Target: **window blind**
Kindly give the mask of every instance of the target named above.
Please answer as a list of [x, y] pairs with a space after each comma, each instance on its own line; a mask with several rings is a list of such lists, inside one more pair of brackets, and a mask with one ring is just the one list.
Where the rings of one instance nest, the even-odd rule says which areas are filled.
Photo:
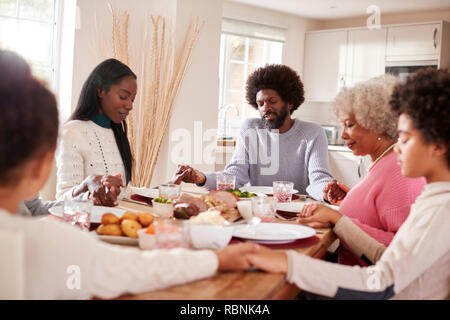
[[243, 21], [229, 18], [222, 18], [222, 33], [240, 36], [249, 37], [265, 40], [280, 42], [284, 43], [286, 40], [286, 36], [287, 30], [286, 28], [271, 26], [250, 22]]

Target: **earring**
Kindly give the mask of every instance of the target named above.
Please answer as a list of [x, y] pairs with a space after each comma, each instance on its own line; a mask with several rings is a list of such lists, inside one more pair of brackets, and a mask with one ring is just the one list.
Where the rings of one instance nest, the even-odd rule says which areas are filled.
[[378, 137], [377, 140], [380, 141], [381, 141], [381, 137]]

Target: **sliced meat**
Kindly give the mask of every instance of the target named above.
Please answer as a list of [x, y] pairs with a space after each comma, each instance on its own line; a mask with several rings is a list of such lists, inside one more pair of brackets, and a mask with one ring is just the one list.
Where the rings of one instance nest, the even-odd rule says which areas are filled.
[[183, 193], [180, 198], [176, 201], [177, 204], [182, 203], [194, 204], [198, 209], [200, 213], [208, 210], [209, 207], [208, 206], [205, 201], [197, 197], [189, 195], [190, 194]]
[[237, 201], [239, 201], [239, 199], [236, 195], [231, 192], [219, 190], [210, 190], [209, 195], [213, 197], [218, 201], [220, 201], [224, 203], [230, 208], [235, 208], [237, 205]]

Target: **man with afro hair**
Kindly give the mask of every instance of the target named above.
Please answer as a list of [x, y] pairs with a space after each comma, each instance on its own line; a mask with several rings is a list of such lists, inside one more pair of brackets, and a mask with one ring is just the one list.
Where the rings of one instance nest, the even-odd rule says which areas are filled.
[[[224, 169], [224, 173], [236, 176], [236, 189], [248, 183], [253, 186], [272, 186], [274, 181], [290, 181], [294, 183], [294, 187], [301, 194], [307, 194], [318, 200], [323, 200], [323, 190], [332, 177], [329, 171], [327, 141], [325, 133], [319, 125], [303, 121], [292, 117], [293, 112], [304, 102], [304, 89], [299, 75], [288, 66], [275, 64], [258, 68], [249, 76], [246, 86], [246, 97], [249, 104], [259, 111], [261, 118], [252, 118], [244, 121], [237, 139], [235, 152], [231, 161]], [[216, 172], [203, 173], [188, 166], [178, 166], [171, 182], [179, 183], [183, 181], [205, 186], [210, 189], [216, 189]]]

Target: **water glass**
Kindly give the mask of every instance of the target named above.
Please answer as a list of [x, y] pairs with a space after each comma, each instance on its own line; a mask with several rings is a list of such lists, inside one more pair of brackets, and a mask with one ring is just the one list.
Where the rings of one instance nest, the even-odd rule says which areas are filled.
[[80, 227], [84, 230], [89, 230], [90, 226], [91, 212], [92, 212], [93, 202], [91, 199], [65, 199], [63, 205], [63, 217], [65, 221], [73, 225], [76, 225]]
[[155, 227], [156, 247], [160, 249], [185, 248], [190, 248], [189, 231], [189, 222], [185, 221], [165, 219], [166, 220], [159, 220], [154, 222]]
[[254, 216], [261, 218], [262, 223], [263, 222], [274, 222], [275, 220], [275, 205], [273, 199], [265, 195], [260, 195], [256, 197], [252, 197], [252, 212]]
[[181, 190], [180, 185], [172, 184], [163, 184], [158, 187], [159, 193], [159, 197], [162, 197], [166, 199], [173, 199], [171, 200], [177, 199], [181, 196], [180, 195]]
[[284, 203], [285, 202], [291, 202], [292, 200], [292, 195], [293, 191], [294, 183], [289, 181], [274, 181], [273, 184], [273, 196], [276, 201]]
[[232, 175], [222, 173], [218, 173], [216, 177], [216, 189], [219, 190], [235, 189], [235, 185], [236, 177]]

